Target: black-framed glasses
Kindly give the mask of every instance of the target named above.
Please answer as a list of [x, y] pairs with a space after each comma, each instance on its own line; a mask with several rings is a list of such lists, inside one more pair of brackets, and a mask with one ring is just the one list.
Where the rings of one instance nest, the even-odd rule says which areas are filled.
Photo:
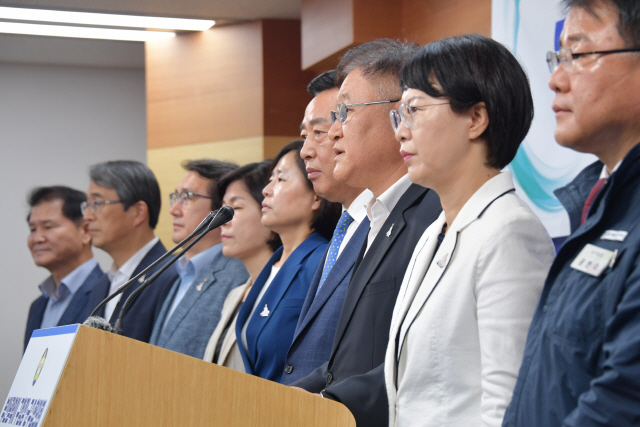
[[547, 52], [547, 56], [546, 60], [548, 64], [550, 72], [553, 73], [561, 64], [565, 70], [569, 71], [573, 68], [574, 60], [583, 56], [597, 54], [610, 54], [617, 53], [640, 52], [640, 47], [620, 49], [597, 51], [574, 53], [572, 51], [569, 47], [563, 47], [558, 52], [552, 51]]
[[190, 199], [199, 197], [201, 198], [212, 199], [212, 197], [205, 195], [195, 193], [188, 191], [184, 191], [180, 193], [174, 192], [169, 195], [170, 207], [173, 207], [175, 203], [179, 201], [181, 206], [184, 207], [188, 205]]
[[406, 103], [402, 102], [400, 105], [398, 110], [391, 110], [389, 114], [393, 131], [396, 132], [401, 122], [408, 129], [412, 127], [413, 121], [413, 112], [428, 107], [442, 105], [446, 105], [451, 104], [448, 102], [444, 103], [430, 104], [418, 106], [410, 106]]
[[82, 215], [86, 215], [87, 209], [89, 209], [94, 213], [99, 212], [101, 206], [106, 205], [118, 203], [122, 203], [122, 200], [106, 200], [102, 201], [96, 200], [89, 200], [81, 203], [80, 207]]
[[336, 120], [339, 120], [341, 124], [345, 122], [347, 118], [348, 107], [371, 105], [391, 103], [399, 101], [401, 99], [394, 99], [392, 100], [379, 101], [360, 103], [355, 103], [351, 104], [339, 103], [336, 111], [331, 111], [331, 123], [334, 124]]

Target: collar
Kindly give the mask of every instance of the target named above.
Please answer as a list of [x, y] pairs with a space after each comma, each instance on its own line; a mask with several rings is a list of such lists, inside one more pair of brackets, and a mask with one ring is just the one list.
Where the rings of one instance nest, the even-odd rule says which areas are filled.
[[197, 277], [204, 270], [210, 267], [214, 258], [222, 251], [222, 244], [218, 243], [192, 257], [188, 261], [185, 257], [181, 257], [176, 265], [176, 268], [181, 278], [190, 273]]
[[373, 221], [373, 214], [374, 208], [377, 212], [379, 210], [386, 211], [386, 214], [390, 213], [394, 208], [397, 203], [402, 196], [411, 185], [412, 183], [409, 178], [409, 174], [405, 174], [382, 194], [376, 199], [372, 199], [367, 206], [367, 215], [372, 223]]
[[362, 223], [362, 222], [367, 215], [367, 204], [373, 199], [373, 195], [371, 191], [366, 188], [361, 194], [356, 197], [349, 207], [345, 208], [343, 205], [343, 211], [347, 210], [349, 214], [358, 224]]
[[63, 292], [58, 292], [58, 298], [55, 297], [56, 286], [52, 276], [48, 277], [45, 281], [40, 284], [39, 287], [44, 296], [53, 300], [56, 301], [64, 297], [65, 292], [61, 290], [66, 288], [69, 294], [75, 294], [77, 291], [83, 284], [89, 275], [97, 265], [97, 261], [93, 258], [82, 264], [62, 279], [59, 286], [59, 290]]
[[611, 173], [611, 175], [607, 170], [606, 165], [603, 165], [602, 171], [600, 175], [600, 179], [607, 179], [614, 173], [618, 170], [622, 162], [622, 161], [623, 160], [619, 161], [613, 169]]
[[159, 242], [159, 238], [156, 236], [150, 241], [141, 248], [131, 257], [117, 270], [115, 263], [113, 264], [111, 268], [107, 273], [111, 282], [113, 279], [117, 274], [121, 274], [128, 278], [131, 277], [136, 268], [149, 251]]

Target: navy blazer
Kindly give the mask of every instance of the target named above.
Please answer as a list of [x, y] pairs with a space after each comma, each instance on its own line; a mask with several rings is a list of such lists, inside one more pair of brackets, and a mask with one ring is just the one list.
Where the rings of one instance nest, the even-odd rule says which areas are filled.
[[[154, 322], [158, 316], [163, 303], [172, 285], [178, 277], [176, 268], [171, 266], [140, 294], [130, 306], [123, 320], [123, 335], [135, 339], [145, 342], [149, 342]], [[91, 295], [90, 301], [82, 316], [84, 321], [98, 304], [109, 295], [110, 283], [109, 276], [105, 274], [96, 285]], [[117, 305], [110, 320], [112, 326], [116, 322], [122, 306], [128, 297], [141, 285], [145, 278], [161, 268], [168, 261], [164, 261], [141, 278], [124, 292]], [[152, 263], [167, 251], [159, 240], [145, 256], [135, 269], [131, 277], [133, 277]], [[104, 306], [96, 315], [104, 317], [105, 311]]]
[[369, 220], [366, 216], [343, 249], [319, 291], [318, 288], [329, 247], [317, 269], [311, 284], [296, 327], [292, 344], [288, 352], [281, 383], [288, 385], [305, 376], [329, 360], [338, 321], [354, 266], [361, 248], [367, 238], [370, 225]]
[[209, 264], [198, 275], [190, 286], [165, 325], [166, 318], [182, 280], [177, 279], [165, 300], [155, 324], [150, 340], [150, 344], [194, 357], [202, 359], [209, 340], [220, 319], [222, 307], [227, 296], [232, 289], [245, 283], [249, 276], [241, 261], [225, 257], [222, 253], [222, 245], [221, 245]]
[[[83, 312], [89, 301], [91, 293], [99, 279], [105, 275], [97, 264], [96, 266], [87, 277], [80, 288], [77, 290], [67, 308], [58, 322], [58, 326], [80, 323], [84, 322]], [[45, 310], [48, 302], [48, 297], [41, 295], [31, 305], [29, 312], [24, 340], [24, 347], [25, 351], [33, 331], [40, 328]]]
[[[250, 313], [261, 289], [270, 275], [273, 264], [279, 260], [283, 251], [282, 246], [274, 253], [257, 278], [239, 312], [236, 327], [237, 340], [247, 373], [278, 382], [282, 375], [286, 354], [289, 348], [305, 298], [314, 274], [324, 254], [328, 241], [315, 231], [296, 248], [285, 262], [260, 301], [252, 317], [248, 319]], [[241, 337], [242, 329], [247, 321], [249, 322], [246, 333], [248, 348], [245, 352]], [[267, 316], [260, 316], [266, 306], [269, 312]]]

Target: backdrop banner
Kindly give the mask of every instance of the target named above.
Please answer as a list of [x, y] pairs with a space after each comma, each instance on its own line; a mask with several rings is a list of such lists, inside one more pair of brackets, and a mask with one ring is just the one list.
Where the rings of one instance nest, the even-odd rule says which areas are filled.
[[564, 21], [564, 11], [558, 0], [492, 0], [492, 37], [510, 48], [527, 72], [530, 81], [535, 107], [535, 117], [530, 130], [513, 161], [508, 167], [513, 173], [519, 195], [531, 205], [535, 213], [540, 217], [552, 238], [567, 236], [569, 232], [569, 224], [568, 217], [562, 206], [553, 193], [554, 190], [567, 184], [586, 166], [596, 160], [596, 156], [581, 154], [561, 146], [555, 141], [554, 132], [556, 121], [551, 106], [555, 95], [548, 85], [550, 74], [546, 61], [546, 51], [558, 50], [558, 40]]

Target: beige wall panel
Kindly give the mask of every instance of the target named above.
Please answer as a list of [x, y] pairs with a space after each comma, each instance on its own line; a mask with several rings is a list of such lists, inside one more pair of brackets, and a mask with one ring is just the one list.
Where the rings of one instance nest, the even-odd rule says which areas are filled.
[[317, 68], [318, 63], [335, 54], [343, 51], [353, 44], [354, 31], [353, 0], [302, 0], [301, 5], [302, 65], [302, 69]]
[[148, 166], [152, 169], [158, 180], [160, 186], [162, 198], [162, 208], [158, 224], [156, 228], [156, 233], [161, 239], [164, 245], [169, 248], [175, 244], [171, 241], [172, 227], [172, 218], [169, 212], [169, 194], [174, 191], [186, 172], [181, 166], [181, 161], [204, 158], [212, 158], [223, 160], [232, 161], [240, 165], [252, 162], [261, 161], [264, 155], [263, 150], [264, 140], [261, 136], [252, 138], [238, 139], [230, 141], [214, 142], [153, 149], [148, 149]]
[[205, 32], [181, 34], [171, 39], [146, 43], [147, 122], [148, 148], [155, 148], [260, 136], [263, 132], [263, 104], [262, 22], [257, 21], [212, 28]]
[[[264, 159], [270, 159], [274, 158], [276, 154], [280, 151], [280, 149], [293, 140], [300, 139], [300, 135], [296, 135], [292, 136], [268, 136], [264, 138]], [[302, 121], [302, 113], [299, 120]]]
[[477, 33], [487, 36], [491, 36], [491, 0], [402, 0], [402, 31], [398, 31], [397, 37], [405, 38], [423, 45], [427, 43], [445, 37], [469, 33]]

